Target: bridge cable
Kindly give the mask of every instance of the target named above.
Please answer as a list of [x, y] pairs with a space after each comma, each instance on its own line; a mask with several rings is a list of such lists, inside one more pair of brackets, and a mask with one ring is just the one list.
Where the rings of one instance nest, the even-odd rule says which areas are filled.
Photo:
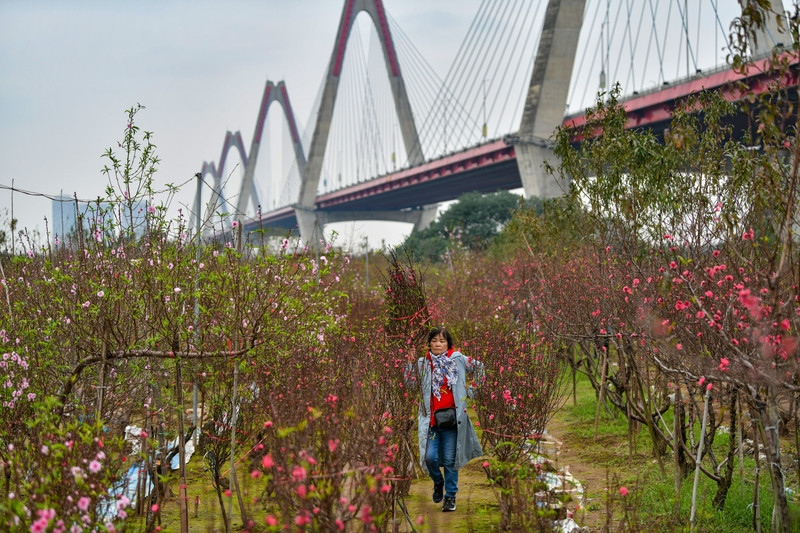
[[725, 39], [726, 43], [725, 43], [729, 53], [731, 56], [735, 55], [731, 47], [730, 42], [727, 36], [726, 31], [721, 21], [719, 16], [718, 5], [718, 0], [712, 0], [712, 5], [714, 12], [716, 21], [719, 28], [722, 34], [726, 35]]
[[[509, 56], [505, 63], [505, 68], [496, 89], [496, 97], [492, 98], [492, 102], [489, 112], [489, 116], [493, 116], [499, 99], [503, 103], [500, 113], [496, 115], [496, 120], [500, 121], [504, 117], [508, 104], [512, 100], [509, 95], [514, 87], [519, 73], [523, 76], [522, 84], [524, 92], [529, 83], [531, 72], [527, 67], [530, 61], [525, 61], [530, 38], [533, 33], [540, 37], [542, 31], [525, 31], [526, 28], [532, 28], [541, 4], [537, 3], [532, 20], [528, 21], [531, 15], [532, 3], [528, 3], [523, 17], [521, 13], [524, 3], [520, 7], [520, 12], [514, 14], [509, 31], [510, 37], [515, 37], [514, 44], [509, 47], [506, 42], [502, 48], [510, 50]], [[520, 52], [508, 83], [506, 83], [516, 50]], [[497, 61], [494, 73], [489, 78], [496, 81], [501, 62]], [[519, 109], [514, 115], [519, 115], [524, 109], [524, 95], [521, 99], [523, 105], [519, 106], [520, 100], [515, 101]], [[524, 46], [519, 46], [523, 35], [526, 37]], [[518, 127], [512, 125], [510, 131], [516, 131]], [[480, 93], [476, 90], [476, 96], [480, 97]], [[530, 56], [535, 57], [536, 54], [531, 52]], [[516, 116], [512, 116], [511, 121], [515, 120]], [[525, 68], [521, 68], [524, 63]]]
[[[414, 87], [420, 87], [421, 91], [411, 90], [407, 91], [412, 102], [412, 108], [414, 108], [414, 102], [418, 102], [415, 114], [422, 121], [418, 130], [418, 144], [411, 149], [423, 148], [422, 141], [425, 136], [424, 122], [425, 118], [430, 116], [437, 93], [444, 84], [438, 73], [434, 70], [408, 37], [394, 20], [390, 19], [394, 25], [393, 33], [401, 38], [397, 41], [408, 50], [408, 55], [417, 61], [411, 61], [403, 67], [417, 67], [404, 69], [404, 81], [413, 81]], [[406, 154], [405, 165], [408, 165], [408, 154]]]
[[[614, 21], [613, 27], [609, 28], [607, 24], [606, 44], [605, 49], [605, 62], [607, 66], [607, 85], [610, 85], [612, 80], [615, 82], [619, 80], [618, 73], [622, 64], [622, 61], [617, 61], [614, 70], [613, 77], [611, 73], [610, 53], [611, 43], [616, 41], [617, 32], [620, 24], [621, 19], [622, 3], [618, 3], [617, 10], [613, 19]], [[621, 50], [622, 44], [620, 44], [620, 49], [616, 56], [621, 55]], [[622, 39], [624, 44], [624, 28], [622, 31]], [[610, 3], [606, 5], [610, 7]]]
[[[684, 13], [680, 5], [680, 0], [676, 0], [678, 6], [678, 10], [681, 18], [682, 24], [685, 34], [687, 51], [690, 56], [696, 72], [697, 70], [697, 63], [694, 51], [691, 46], [689, 39], [689, 30], [688, 23], [687, 19], [688, 13]], [[691, 73], [687, 72], [687, 77], [691, 75]]]
[[[523, 95], [513, 103], [522, 102], [522, 108], [510, 118], [517, 123], [516, 128], [512, 123], [510, 131], [517, 131], [519, 123], [519, 117], [524, 109], [525, 99], [533, 66], [537, 53], [531, 53], [531, 58], [526, 62], [524, 53], [520, 53], [519, 57], [508, 85], [508, 93], [514, 87], [518, 74], [522, 74], [523, 78], [521, 85]], [[532, 34], [538, 37], [536, 44], [537, 50], [541, 36], [541, 27], [536, 31], [523, 31], [527, 27], [532, 27], [539, 13], [540, 2], [538, 3], [528, 26], [528, 19], [531, 14], [532, 4], [529, 3], [524, 17], [516, 17], [520, 22], [521, 27], [519, 31], [511, 31], [517, 35], [511, 50], [529, 50], [528, 45]], [[508, 74], [512, 63], [509, 59], [497, 90], [500, 91]], [[511, 98], [505, 97], [499, 114], [497, 115], [499, 119], [505, 116], [506, 110]], [[498, 100], [496, 97], [489, 112], [493, 113]], [[520, 49], [520, 39], [524, 33], [526, 36], [524, 44]], [[524, 61], [526, 69], [520, 68]], [[503, 96], [505, 91], [499, 95]]]
[[[463, 102], [462, 107], [466, 104], [465, 115], [468, 119], [473, 117], [471, 111], [477, 106], [481, 96], [480, 86], [486, 76], [496, 82], [497, 74], [502, 62], [502, 55], [499, 61], [496, 55], [509, 48], [506, 45], [509, 40], [509, 35], [513, 36], [514, 30], [514, 25], [509, 24], [509, 20], [518, 21], [520, 5], [516, 2], [507, 2], [501, 15], [495, 18], [494, 30], [491, 35], [489, 44], [485, 46], [477, 45], [485, 50], [480, 62], [469, 71], [466, 81], [472, 80], [471, 85], [464, 84], [459, 89], [458, 102]], [[469, 143], [469, 130], [476, 134], [480, 128], [479, 121], [472, 120], [472, 124], [462, 122], [460, 130], [453, 135], [458, 143], [467, 128], [467, 138], [460, 143]], [[497, 87], [499, 92], [505, 81], [501, 78]], [[495, 67], [494, 72], [490, 74], [487, 72], [493, 63]], [[459, 95], [465, 91], [463, 98]], [[513, 58], [513, 48], [511, 53]]]
[[[457, 88], [461, 83], [461, 79], [467, 70], [460, 65], [464, 62], [470, 64], [474, 63], [473, 57], [477, 48], [473, 43], [486, 43], [484, 32], [488, 32], [490, 24], [486, 21], [490, 19], [489, 12], [490, 7], [484, 1], [476, 17], [476, 23], [471, 27], [472, 33], [468, 33], [446, 77], [445, 82], [439, 91], [430, 114], [426, 120], [430, 132], [427, 136], [433, 144], [438, 145], [437, 139], [441, 138], [444, 142], [444, 132], [442, 136], [435, 135], [440, 128], [438, 127], [447, 117], [437, 120], [439, 115], [436, 102], [444, 102], [440, 106], [446, 105], [445, 98], [452, 97], [457, 101], [454, 91], [447, 89], [451, 87]], [[446, 129], [443, 123], [441, 130]]]
[[652, 20], [651, 26], [653, 30], [652, 38], [648, 40], [648, 49], [645, 61], [649, 55], [650, 45], [654, 38], [656, 43], [656, 51], [658, 55], [658, 60], [660, 72], [660, 76], [659, 82], [663, 82], [665, 78], [663, 71], [663, 62], [660, 45], [659, 45], [657, 28], [656, 27], [656, 21], [655, 12], [653, 8], [652, 0], [648, 0], [648, 2], [650, 9]]
[[[586, 42], [584, 46], [584, 51], [579, 62], [577, 72], [582, 73], [584, 62], [587, 57], [586, 50], [591, 42], [596, 38], [595, 33], [596, 25], [591, 25], [589, 34], [586, 39]], [[583, 83], [583, 93], [580, 101], [582, 106], [585, 101], [586, 102], [588, 89], [592, 86], [589, 82]], [[593, 65], [597, 65], [597, 55], [601, 50], [601, 46], [594, 46], [594, 56], [591, 63]], [[595, 10], [591, 17], [587, 20], [597, 20], [600, 3], [598, 1], [595, 5]], [[577, 87], [577, 85], [571, 82], [571, 87]], [[571, 97], [568, 97], [568, 102], [571, 102]], [[594, 98], [591, 104], [592, 106], [594, 103]], [[576, 72], [574, 68], [572, 72]], [[594, 94], [598, 94], [596, 90]]]
[[[515, 10], [519, 2], [516, 0], [513, 2], [506, 2], [505, 6], [507, 11], [513, 5], [511, 16], [506, 16], [505, 10], [502, 16], [495, 25], [495, 30], [488, 46], [483, 47], [486, 52], [481, 59], [479, 65], [473, 65], [474, 68], [467, 79], [472, 79], [472, 85], [463, 87], [466, 92], [464, 98], [467, 109], [473, 109], [474, 103], [481, 97], [480, 90], [480, 85], [475, 88], [475, 82], [479, 77], [482, 84], [485, 70], [492, 64], [496, 65], [494, 73], [489, 78], [496, 81], [497, 72], [500, 65], [496, 58], [499, 51], [507, 47], [501, 46], [506, 40], [506, 33], [513, 33], [513, 27], [505, 22], [510, 18], [514, 20], [519, 19]], [[455, 139], [458, 139], [463, 133], [466, 124], [462, 123], [461, 127], [457, 132], [453, 131]], [[499, 86], [502, 86], [504, 80], [501, 80]], [[502, 26], [502, 33], [498, 36]], [[488, 59], [488, 65], [484, 67]], [[472, 98], [468, 97], [471, 93]]]

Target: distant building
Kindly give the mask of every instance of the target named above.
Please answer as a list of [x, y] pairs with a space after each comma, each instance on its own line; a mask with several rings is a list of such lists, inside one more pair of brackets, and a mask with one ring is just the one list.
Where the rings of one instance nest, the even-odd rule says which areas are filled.
[[77, 236], [78, 228], [78, 216], [82, 216], [82, 228], [87, 237], [93, 227], [99, 227], [107, 239], [114, 239], [122, 232], [133, 231], [137, 237], [145, 233], [147, 224], [146, 215], [148, 206], [146, 202], [141, 201], [133, 205], [133, 215], [132, 220], [129, 206], [102, 201], [85, 202], [64, 196], [53, 198], [53, 217], [51, 225], [51, 240], [58, 238], [60, 242], [65, 242]]

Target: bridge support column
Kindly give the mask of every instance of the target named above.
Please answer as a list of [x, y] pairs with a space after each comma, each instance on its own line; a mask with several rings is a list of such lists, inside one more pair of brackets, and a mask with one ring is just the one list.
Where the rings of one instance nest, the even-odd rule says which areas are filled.
[[438, 204], [430, 204], [415, 212], [418, 213], [418, 217], [414, 222], [414, 226], [413, 231], [419, 231], [425, 229], [430, 226], [436, 218], [438, 211]]
[[549, 0], [545, 13], [545, 18], [518, 135], [518, 141], [514, 143], [517, 161], [526, 197], [535, 196], [549, 199], [566, 193], [566, 184], [560, 183], [549, 177], [541, 166], [546, 159], [555, 162], [555, 155], [547, 143], [556, 128], [562, 124], [573, 66], [584, 13], [585, 0]]
[[315, 210], [306, 208], [302, 206], [297, 205], [293, 207], [297, 221], [300, 234], [300, 239], [311, 249], [319, 248], [319, 242], [323, 237], [324, 224]]
[[549, 162], [555, 167], [558, 163], [552, 148], [530, 144], [515, 144], [515, 150], [517, 162], [526, 198], [537, 197], [544, 199], [551, 199], [567, 194], [569, 187], [569, 181], [560, 179], [554, 175], [548, 175], [544, 166], [544, 162]]

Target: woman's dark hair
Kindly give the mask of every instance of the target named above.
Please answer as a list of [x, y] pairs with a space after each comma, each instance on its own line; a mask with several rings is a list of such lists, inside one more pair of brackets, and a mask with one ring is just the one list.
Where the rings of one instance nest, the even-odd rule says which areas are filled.
[[452, 337], [450, 333], [447, 328], [441, 327], [443, 328], [433, 328], [429, 333], [427, 343], [429, 347], [432, 339], [441, 334], [445, 338], [447, 342], [448, 350], [453, 347], [453, 342]]

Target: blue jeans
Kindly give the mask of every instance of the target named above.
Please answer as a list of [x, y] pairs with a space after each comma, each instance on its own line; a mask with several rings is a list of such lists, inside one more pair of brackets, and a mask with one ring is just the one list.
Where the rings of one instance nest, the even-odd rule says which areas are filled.
[[[425, 458], [427, 467], [430, 475], [435, 484], [444, 483], [446, 497], [455, 497], [458, 490], [458, 470], [454, 469], [457, 443], [458, 428], [440, 429], [434, 426], [429, 429]], [[441, 473], [440, 467], [444, 469], [444, 478]]]

